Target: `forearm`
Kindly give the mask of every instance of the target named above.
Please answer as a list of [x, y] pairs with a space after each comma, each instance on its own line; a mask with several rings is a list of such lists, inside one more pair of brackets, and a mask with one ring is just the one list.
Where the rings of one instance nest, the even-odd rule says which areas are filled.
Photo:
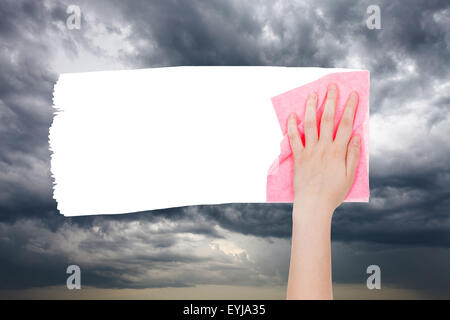
[[287, 299], [332, 299], [331, 252], [331, 242], [330, 238], [332, 211], [328, 209], [317, 206], [317, 202], [313, 205], [294, 203], [293, 212], [293, 222], [291, 256], [288, 282]]

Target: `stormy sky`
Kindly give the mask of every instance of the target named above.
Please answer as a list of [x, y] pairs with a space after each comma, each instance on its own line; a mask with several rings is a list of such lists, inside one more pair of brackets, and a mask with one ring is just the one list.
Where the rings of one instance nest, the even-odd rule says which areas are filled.
[[[52, 194], [48, 130], [53, 118], [52, 101], [53, 86], [60, 73], [189, 65], [255, 65], [363, 68], [371, 71], [371, 132], [370, 175], [371, 197], [369, 204], [344, 204], [334, 213], [332, 231], [334, 289], [336, 298], [450, 298], [450, 142], [450, 9], [449, 1], [314, 1], [137, 1], [28, 1], [4, 0], [0, 7], [0, 298], [92, 297], [97, 298], [284, 298], [289, 262], [292, 206], [287, 204], [242, 204], [188, 207], [116, 216], [65, 218], [58, 213]], [[69, 264], [78, 264], [82, 271], [82, 290], [76, 292], [65, 289], [66, 269]], [[366, 267], [372, 264], [380, 265], [382, 275], [382, 289], [376, 292], [366, 289]], [[77, 4], [82, 10], [81, 30], [69, 30], [66, 25], [68, 4]], [[381, 8], [381, 30], [368, 30], [366, 8], [374, 4]]]

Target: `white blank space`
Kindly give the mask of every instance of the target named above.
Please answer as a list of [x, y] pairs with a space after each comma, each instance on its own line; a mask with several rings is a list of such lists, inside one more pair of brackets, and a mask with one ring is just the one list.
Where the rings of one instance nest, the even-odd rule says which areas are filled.
[[54, 193], [60, 212], [66, 216], [123, 213], [189, 205], [266, 201], [266, 181], [268, 169], [279, 153], [279, 145], [282, 135], [270, 98], [334, 72], [351, 71], [347, 69], [292, 68], [279, 67], [174, 67], [166, 68], [70, 74], [61, 75], [54, 89], [54, 105], [57, 110], [50, 132], [50, 147], [52, 151], [51, 168], [55, 180]]

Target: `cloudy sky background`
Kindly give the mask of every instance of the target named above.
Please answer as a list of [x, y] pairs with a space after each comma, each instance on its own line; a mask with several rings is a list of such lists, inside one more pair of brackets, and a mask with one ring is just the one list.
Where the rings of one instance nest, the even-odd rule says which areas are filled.
[[[189, 207], [115, 216], [65, 218], [58, 213], [53, 199], [48, 144], [48, 130], [52, 120], [52, 92], [59, 73], [187, 65], [266, 65], [363, 68], [371, 71], [371, 200], [369, 204], [344, 204], [335, 212], [332, 229], [334, 290], [336, 298], [450, 298], [450, 73], [450, 3], [446, 1], [279, 1], [126, 1], [27, 1], [5, 0], [0, 6], [0, 298], [263, 298], [284, 299], [289, 264], [292, 206], [284, 204], [243, 204]], [[76, 292], [65, 289], [66, 269], [69, 264], [78, 264], [82, 271], [82, 290]], [[371, 264], [380, 265], [382, 273], [382, 289], [376, 292], [365, 288], [366, 268]], [[367, 7], [372, 4], [380, 5], [382, 30], [369, 30], [365, 24]], [[66, 8], [70, 4], [80, 5], [82, 13], [81, 30], [68, 30]]]

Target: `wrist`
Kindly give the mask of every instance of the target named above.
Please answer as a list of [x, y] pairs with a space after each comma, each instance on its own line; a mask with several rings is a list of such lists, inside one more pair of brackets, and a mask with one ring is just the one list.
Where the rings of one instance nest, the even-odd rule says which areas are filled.
[[321, 201], [306, 201], [298, 198], [294, 200], [293, 207], [293, 216], [292, 216], [294, 224], [302, 223], [313, 224], [318, 225], [331, 226], [332, 216], [334, 212], [334, 208]]

